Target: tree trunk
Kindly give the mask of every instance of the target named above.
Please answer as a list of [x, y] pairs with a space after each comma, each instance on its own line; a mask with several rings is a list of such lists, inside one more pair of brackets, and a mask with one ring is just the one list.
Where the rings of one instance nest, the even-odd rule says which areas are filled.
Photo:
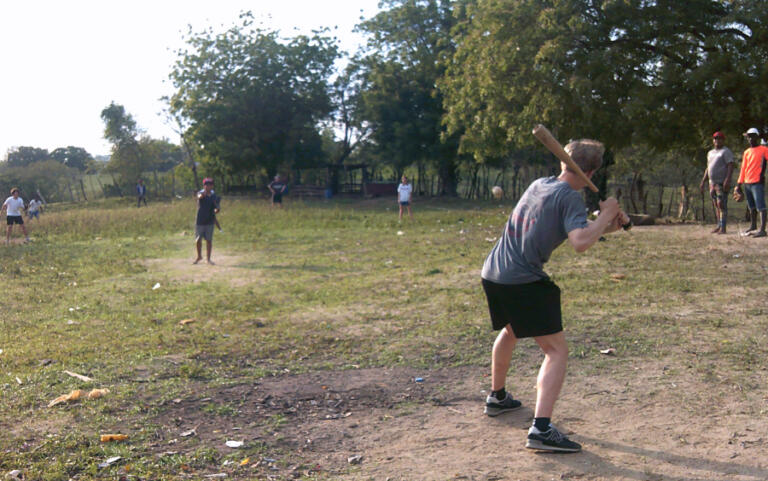
[[634, 173], [633, 176], [630, 187], [630, 191], [629, 196], [632, 209], [633, 213], [638, 213], [639, 211], [635, 200], [637, 188], [637, 180], [640, 174], [638, 173]]
[[122, 190], [119, 185], [115, 178], [113, 173], [110, 173], [111, 177], [113, 181], [113, 184], [117, 190], [120, 197], [123, 198], [124, 196]]
[[197, 168], [196, 163], [187, 143], [182, 133], [181, 137], [181, 141], [190, 163], [190, 167], [192, 171], [193, 175], [194, 183], [195, 187], [194, 188], [195, 192], [201, 184], [199, 182]]
[[44, 196], [43, 196], [38, 188], [36, 188], [36, 192], [38, 196], [39, 196], [43, 203], [43, 204], [47, 206], [47, 202]]
[[71, 185], [71, 182], [68, 182], [67, 185], [71, 200], [74, 204], [75, 200], [74, 195]]
[[681, 195], [681, 201], [678, 213], [678, 218], [683, 219], [687, 215], [689, 208], [688, 188], [686, 184], [683, 184], [680, 191]]
[[88, 197], [87, 199], [86, 193], [84, 188], [84, 184], [82, 178], [81, 179], [80, 177], [79, 182], [81, 189], [82, 194], [85, 201], [86, 202], [88, 202]]
[[441, 180], [442, 188], [440, 192], [440, 195], [455, 197], [458, 195], [457, 189], [458, 187], [458, 181], [457, 168], [455, 160], [451, 158], [452, 159], [444, 159], [439, 163], [438, 170], [438, 174]]
[[663, 196], [664, 188], [663, 184], [659, 186], [659, 192], [658, 203], [657, 216], [658, 218], [662, 217], [663, 211]]
[[155, 186], [155, 196], [157, 197], [161, 191], [161, 189], [160, 184], [158, 179], [157, 170], [155, 170], [157, 169], [153, 170], [153, 174]]
[[666, 216], [668, 218], [671, 214], [672, 207], [674, 199], [675, 194], [673, 188], [670, 194], [670, 199], [667, 205]]

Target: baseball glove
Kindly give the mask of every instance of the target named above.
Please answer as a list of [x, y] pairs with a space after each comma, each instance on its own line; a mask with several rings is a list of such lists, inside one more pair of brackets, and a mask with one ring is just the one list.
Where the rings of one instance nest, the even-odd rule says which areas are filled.
[[739, 190], [735, 189], [733, 193], [733, 199], [737, 202], [741, 202], [744, 200], [744, 196], [742, 192]]

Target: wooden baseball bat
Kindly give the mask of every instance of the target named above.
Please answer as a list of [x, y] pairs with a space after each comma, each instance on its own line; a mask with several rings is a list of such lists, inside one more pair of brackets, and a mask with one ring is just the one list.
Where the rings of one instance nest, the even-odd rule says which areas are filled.
[[[533, 130], [533, 135], [552, 153], [572, 171], [582, 179], [593, 192], [598, 193], [599, 190], [590, 179], [562, 147], [562, 146], [545, 126], [539, 124]], [[629, 230], [632, 225], [631, 220], [625, 215], [627, 222], [621, 226], [625, 230]]]
[[571, 170], [581, 178], [593, 192], [597, 193], [599, 190], [589, 178], [569, 155], [546, 127], [540, 124], [533, 129], [533, 135], [552, 153]]

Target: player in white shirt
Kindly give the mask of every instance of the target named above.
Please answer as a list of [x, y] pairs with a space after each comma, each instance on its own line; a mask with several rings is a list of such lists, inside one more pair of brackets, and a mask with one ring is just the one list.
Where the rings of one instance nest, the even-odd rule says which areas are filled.
[[10, 243], [11, 232], [14, 224], [19, 224], [27, 242], [29, 241], [29, 237], [23, 221], [22, 213], [25, 208], [24, 201], [20, 196], [20, 192], [18, 188], [15, 187], [11, 189], [11, 197], [8, 197], [3, 204], [0, 212], [5, 209], [7, 212], [7, 225], [6, 244]]
[[40, 210], [42, 206], [42, 202], [37, 198], [33, 198], [29, 203], [27, 207], [27, 214], [29, 219], [35, 218], [39, 218]]
[[402, 220], [403, 212], [403, 208], [406, 207], [410, 218], [413, 219], [410, 203], [411, 203], [412, 191], [412, 185], [408, 183], [408, 179], [404, 174], [401, 179], [401, 182], [397, 188], [399, 205], [399, 220]]

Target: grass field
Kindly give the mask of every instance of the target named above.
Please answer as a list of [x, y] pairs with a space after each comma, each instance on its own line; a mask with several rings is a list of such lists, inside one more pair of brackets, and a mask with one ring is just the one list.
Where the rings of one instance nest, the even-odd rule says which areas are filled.
[[[398, 224], [394, 201], [287, 203], [285, 210], [271, 210], [264, 201], [225, 201], [220, 219], [224, 232], [215, 234], [214, 265], [192, 266], [194, 203], [188, 200], [139, 209], [116, 201], [52, 209], [31, 225], [32, 244], [0, 247], [3, 306], [0, 329], [0, 477], [17, 468], [29, 479], [199, 479], [219, 472], [235, 479], [489, 479], [489, 472], [461, 471], [468, 463], [422, 469], [395, 453], [417, 450], [407, 436], [420, 416], [458, 416], [482, 431], [510, 429], [469, 413], [481, 412], [492, 340], [478, 273], [512, 206], [444, 200], [415, 204], [415, 221]], [[635, 438], [622, 441], [638, 450], [651, 450], [659, 441], [639, 427], [658, 415], [659, 423], [695, 425], [705, 417], [728, 432], [723, 441], [669, 438], [682, 459], [707, 460], [710, 475], [692, 474], [684, 461], [623, 471], [556, 463], [552, 476], [570, 473], [568, 479], [765, 479], [768, 348], [768, 317], [765, 257], [768, 244], [735, 235], [710, 237], [703, 226], [637, 228], [615, 235], [583, 255], [561, 247], [546, 266], [563, 290], [563, 310], [572, 359], [563, 403], [576, 399], [595, 411], [617, 409], [636, 423]], [[541, 358], [532, 343], [520, 343], [508, 386], [529, 392]], [[109, 388], [106, 397], [46, 407], [51, 400], [74, 389]], [[614, 467], [642, 462], [599, 454], [608, 447], [596, 442], [584, 449]], [[421, 454], [448, 457], [474, 447], [471, 440]], [[541, 461], [530, 457], [516, 473], [525, 480]], [[100, 433], [127, 433], [125, 442], [100, 443]], [[361, 464], [349, 464], [347, 457], [367, 448]], [[94, 378], [88, 383], [62, 373], [67, 370]], [[226, 440], [245, 441], [241, 449], [227, 448]], [[122, 459], [105, 468], [98, 465], [117, 455]], [[599, 354], [607, 347], [616, 348], [616, 357]], [[589, 431], [571, 418], [575, 433]], [[637, 452], [637, 458], [652, 459], [652, 454]], [[740, 430], [751, 421], [755, 430]]]

